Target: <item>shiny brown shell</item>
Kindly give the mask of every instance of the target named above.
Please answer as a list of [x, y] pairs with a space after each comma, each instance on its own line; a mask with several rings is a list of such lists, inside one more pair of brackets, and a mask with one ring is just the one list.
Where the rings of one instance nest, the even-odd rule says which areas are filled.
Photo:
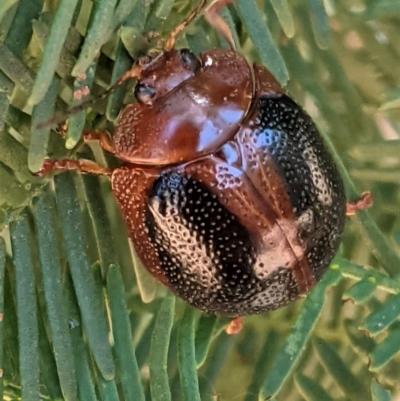
[[152, 60], [148, 60], [139, 80], [136, 93], [141, 102], [128, 105], [121, 115], [113, 140], [113, 152], [125, 163], [111, 173], [112, 188], [120, 207], [136, 251], [146, 269], [173, 292], [194, 306], [208, 312], [238, 316], [268, 311], [282, 306], [309, 291], [326, 270], [338, 247], [345, 220], [346, 204], [342, 180], [311, 119], [285, 92], [266, 69], [257, 65], [250, 67], [244, 57], [235, 51], [219, 49], [201, 53], [198, 59], [187, 50], [170, 50]]

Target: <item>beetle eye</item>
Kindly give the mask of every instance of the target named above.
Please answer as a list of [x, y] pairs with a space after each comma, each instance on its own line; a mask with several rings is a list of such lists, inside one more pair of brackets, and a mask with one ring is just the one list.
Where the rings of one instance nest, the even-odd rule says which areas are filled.
[[156, 94], [156, 90], [154, 88], [147, 85], [138, 83], [136, 86], [135, 91], [135, 96], [138, 101], [139, 102], [143, 104], [152, 104], [152, 100]]
[[199, 61], [192, 52], [187, 49], [182, 49], [180, 50], [180, 54], [182, 61], [183, 65], [189, 70], [193, 71], [195, 74], [199, 70], [201, 66]]

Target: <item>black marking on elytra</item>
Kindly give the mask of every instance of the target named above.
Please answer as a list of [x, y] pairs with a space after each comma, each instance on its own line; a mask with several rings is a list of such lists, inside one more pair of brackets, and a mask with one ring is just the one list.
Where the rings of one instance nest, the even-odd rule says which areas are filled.
[[259, 113], [254, 134], [264, 136], [262, 143], [265, 144], [264, 154], [266, 160], [272, 160], [277, 172], [281, 176], [288, 193], [294, 213], [300, 224], [299, 240], [306, 244], [306, 255], [316, 280], [324, 273], [339, 246], [341, 234], [344, 228], [346, 203], [343, 183], [331, 156], [326, 150], [321, 137], [310, 117], [293, 100], [286, 96], [277, 98], [267, 97], [260, 99], [258, 106]]
[[[160, 266], [170, 285], [175, 292], [194, 306], [207, 311], [233, 315], [241, 315], [273, 309], [297, 297], [298, 293], [294, 279], [288, 269], [281, 268], [265, 281], [261, 281], [252, 273], [257, 254], [250, 235], [234, 215], [221, 204], [216, 196], [203, 184], [187, 176], [183, 176], [176, 172], [171, 171], [161, 175], [154, 184], [150, 195], [146, 221], [150, 238], [158, 255]], [[282, 292], [272, 285], [282, 286]]]

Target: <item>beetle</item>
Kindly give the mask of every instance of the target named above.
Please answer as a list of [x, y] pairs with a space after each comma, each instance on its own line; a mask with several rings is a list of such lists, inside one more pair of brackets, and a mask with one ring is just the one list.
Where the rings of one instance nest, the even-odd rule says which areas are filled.
[[234, 316], [241, 316], [269, 311], [283, 306], [309, 291], [325, 272], [339, 246], [346, 215], [346, 199], [342, 179], [311, 118], [285, 91], [269, 71], [259, 64], [249, 65], [244, 56], [234, 50], [234, 44], [228, 28], [217, 12], [232, 0], [217, 0], [205, 12], [206, 17], [231, 45], [231, 49], [215, 49], [203, 52], [197, 57], [188, 49], [174, 49], [175, 38], [205, 6], [203, 1], [171, 34], [162, 52], [141, 58], [116, 84], [133, 77], [138, 79], [135, 90], [137, 102], [127, 105], [121, 114], [112, 139], [106, 132], [85, 132], [84, 140], [97, 140], [105, 150], [115, 155], [123, 163], [112, 171], [86, 160], [46, 160], [39, 174], [46, 174], [53, 170], [77, 170], [86, 173], [108, 176], [135, 249], [144, 266], [157, 280], [193, 306], [210, 313]]

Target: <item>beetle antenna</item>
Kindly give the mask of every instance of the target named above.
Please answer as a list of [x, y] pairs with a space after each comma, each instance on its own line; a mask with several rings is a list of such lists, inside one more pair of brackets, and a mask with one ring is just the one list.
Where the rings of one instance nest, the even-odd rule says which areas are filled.
[[65, 113], [55, 113], [52, 118], [42, 123], [38, 124], [37, 128], [40, 129], [47, 128], [54, 125], [57, 125], [67, 120], [70, 116], [86, 109], [97, 102], [101, 100], [105, 99], [117, 88], [123, 83], [127, 80], [133, 78], [140, 78], [141, 73], [143, 69], [143, 66], [139, 64], [135, 64], [131, 69], [124, 74], [108, 89], [96, 97], [89, 96], [85, 101], [78, 105], [71, 108]]
[[235, 41], [234, 41], [232, 33], [228, 25], [224, 19], [218, 14], [219, 10], [224, 7], [233, 2], [233, 0], [216, 0], [204, 11], [204, 16], [208, 23], [218, 31], [228, 44], [232, 51], [236, 49]]
[[200, 3], [197, 8], [192, 11], [187, 18], [176, 27], [170, 34], [170, 35], [166, 41], [164, 46], [167, 51], [174, 49], [176, 38], [193, 20], [202, 10], [205, 7], [207, 0], [201, 0]]

